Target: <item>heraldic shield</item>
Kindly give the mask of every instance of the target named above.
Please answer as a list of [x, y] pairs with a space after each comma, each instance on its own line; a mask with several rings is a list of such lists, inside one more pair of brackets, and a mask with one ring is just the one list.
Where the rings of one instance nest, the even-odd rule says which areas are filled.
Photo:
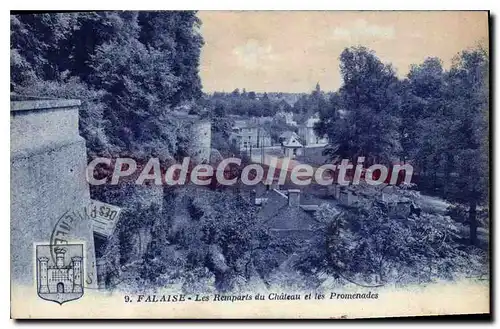
[[62, 244], [58, 245], [36, 245], [36, 258], [37, 292], [39, 297], [46, 300], [56, 302], [60, 304], [81, 298], [83, 294], [84, 265], [83, 260], [83, 244]]

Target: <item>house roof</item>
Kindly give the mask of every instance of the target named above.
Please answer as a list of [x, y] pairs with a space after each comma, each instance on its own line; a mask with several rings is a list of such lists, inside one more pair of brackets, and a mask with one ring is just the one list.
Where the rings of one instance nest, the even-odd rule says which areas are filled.
[[303, 146], [299, 141], [297, 137], [291, 136], [290, 137], [286, 139], [283, 143], [283, 146], [288, 147], [303, 147]]
[[284, 132], [278, 137], [280, 138], [289, 139], [290, 137], [294, 137], [299, 138], [298, 134], [292, 131], [288, 130]]
[[313, 212], [319, 209], [319, 205], [300, 205], [300, 209], [301, 207], [304, 211], [309, 212]]
[[267, 226], [275, 230], [293, 230], [297, 231], [306, 230], [310, 230], [319, 223], [315, 217], [314, 218], [313, 212], [308, 212], [303, 209], [299, 206], [288, 206], [288, 203], [279, 209], [270, 216], [265, 217], [265, 214], [263, 214], [264, 218], [263, 219]]
[[256, 203], [262, 207], [259, 213], [264, 222], [268, 222], [278, 217], [283, 218], [289, 218], [292, 220], [298, 219], [299, 220], [316, 220], [313, 215], [314, 211], [318, 209], [318, 205], [306, 205], [290, 206], [288, 203], [288, 197], [285, 191], [274, 189], [263, 192], [260, 198], [256, 199]]

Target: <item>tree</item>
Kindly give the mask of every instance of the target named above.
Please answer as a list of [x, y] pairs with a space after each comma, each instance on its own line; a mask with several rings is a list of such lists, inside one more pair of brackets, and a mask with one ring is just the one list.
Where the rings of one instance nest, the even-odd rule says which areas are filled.
[[[36, 96], [77, 98], [82, 100], [82, 118], [80, 128], [82, 136], [88, 140], [89, 155], [114, 156], [133, 151], [142, 156], [161, 153], [166, 157], [172, 156], [176, 151], [179, 130], [168, 114], [169, 110], [184, 102], [195, 100], [201, 96], [201, 83], [198, 75], [199, 57], [203, 41], [199, 33], [199, 21], [194, 12], [110, 12], [91, 13], [27, 14], [11, 16], [11, 88], [16, 92]], [[69, 86], [76, 87], [74, 91]]]
[[399, 134], [400, 124], [399, 112], [401, 103], [399, 93], [401, 86], [392, 67], [383, 63], [376, 57], [374, 52], [362, 47], [346, 48], [340, 56], [340, 68], [343, 80], [343, 84], [336, 95], [330, 99], [330, 106], [326, 106], [327, 110], [321, 111], [321, 122], [318, 126], [317, 131], [319, 135], [327, 134], [331, 143], [326, 152], [333, 160], [341, 156], [355, 161], [357, 157], [362, 156], [367, 158], [366, 163], [383, 161], [388, 162], [400, 153], [400, 138]]
[[66, 41], [71, 35], [75, 28], [77, 15], [73, 14], [64, 14], [60, 14], [16, 15], [11, 15], [11, 85], [13, 89], [20, 85], [25, 85], [30, 83], [34, 83], [36, 78], [44, 80], [57, 80], [68, 67], [69, 50]]
[[381, 204], [372, 199], [356, 208], [339, 212], [324, 203], [317, 212], [316, 217], [318, 222], [317, 233], [314, 238], [308, 242], [300, 253], [296, 268], [307, 275], [320, 277], [325, 273], [353, 284], [368, 287], [375, 287], [387, 284], [407, 284], [429, 282], [438, 279], [453, 279], [455, 274], [475, 267], [473, 271], [482, 272], [482, 265], [469, 261], [470, 255], [460, 248], [456, 241], [459, 232], [451, 219], [446, 216], [426, 214], [419, 217], [399, 218], [391, 218]]
[[147, 46], [153, 47], [160, 52], [169, 57], [166, 64], [172, 68], [172, 74], [181, 78], [178, 83], [171, 101], [175, 105], [187, 100], [197, 99], [201, 97], [201, 81], [199, 75], [199, 61], [203, 40], [199, 32], [201, 22], [197, 17], [195, 11], [157, 11], [153, 12], [139, 11], [138, 22], [141, 29], [139, 41]]
[[261, 101], [262, 103], [262, 114], [265, 116], [274, 116], [274, 115], [276, 112], [276, 106], [275, 106], [273, 101], [271, 101], [271, 100], [267, 93], [264, 93], [264, 94]]
[[456, 57], [448, 76], [450, 95], [454, 95], [450, 102], [449, 116], [456, 120], [451, 121], [450, 137], [453, 141], [450, 146], [454, 155], [448, 160], [453, 162], [449, 167], [453, 169], [452, 175], [447, 187], [447, 198], [454, 201], [469, 204], [469, 210], [470, 242], [473, 246], [478, 244], [477, 233], [478, 223], [476, 218], [478, 205], [487, 204], [489, 180], [489, 159], [488, 155], [489, 145], [488, 135], [489, 126], [488, 122], [489, 106], [489, 83], [488, 76], [489, 64], [487, 51], [481, 48], [466, 50]]
[[448, 72], [444, 71], [438, 58], [429, 58], [419, 65], [413, 65], [404, 83], [401, 117], [402, 121], [401, 131], [403, 150], [402, 156], [404, 160], [410, 159], [419, 175], [419, 188], [425, 192], [437, 193], [447, 200], [469, 206], [468, 217], [470, 228], [469, 240], [472, 245], [478, 245], [477, 232], [478, 223], [476, 217], [478, 205], [485, 204], [488, 194], [488, 75], [488, 53], [483, 49], [478, 48], [464, 51], [455, 57], [452, 67]]
[[[269, 238], [256, 217], [256, 209], [246, 202], [240, 195], [221, 191], [198, 190], [189, 194], [189, 210], [191, 221], [184, 228], [178, 239], [179, 245], [187, 250], [186, 271], [199, 273], [205, 267], [215, 276], [215, 286], [218, 291], [231, 291], [239, 280], [248, 280], [255, 272], [254, 263], [259, 255], [257, 251], [261, 250], [265, 251], [269, 244]], [[184, 287], [189, 291], [191, 287]]]
[[[406, 80], [403, 83], [401, 118], [402, 122], [401, 127], [402, 159], [404, 161], [408, 159], [424, 159], [437, 158], [434, 154], [424, 153], [430, 149], [435, 150], [439, 144], [429, 147], [428, 143], [439, 142], [436, 133], [442, 129], [435, 129], [440, 126], [440, 119], [444, 114], [444, 110], [447, 103], [447, 98], [445, 92], [445, 75], [442, 66], [441, 60], [437, 58], [428, 58], [420, 65], [412, 65]], [[427, 164], [421, 163], [422, 166], [428, 168], [438, 168], [438, 164], [435, 162]], [[442, 151], [448, 146], [440, 142]]]

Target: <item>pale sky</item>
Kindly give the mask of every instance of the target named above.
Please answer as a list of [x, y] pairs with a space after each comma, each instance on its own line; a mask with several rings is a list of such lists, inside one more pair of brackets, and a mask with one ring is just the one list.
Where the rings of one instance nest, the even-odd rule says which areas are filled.
[[480, 43], [487, 46], [488, 40], [488, 12], [365, 12], [291, 11], [249, 11], [245, 12], [225, 11], [200, 11], [197, 16], [203, 21], [201, 30], [205, 43], [202, 51], [200, 72], [204, 92], [231, 91], [237, 88], [255, 91], [310, 92], [318, 81], [324, 91], [337, 90], [341, 82], [338, 57], [344, 48], [355, 45], [362, 45], [374, 50], [382, 62], [394, 64], [399, 76], [406, 75], [411, 64], [421, 63], [427, 57], [441, 57], [446, 69], [450, 66], [453, 56], [462, 50]]

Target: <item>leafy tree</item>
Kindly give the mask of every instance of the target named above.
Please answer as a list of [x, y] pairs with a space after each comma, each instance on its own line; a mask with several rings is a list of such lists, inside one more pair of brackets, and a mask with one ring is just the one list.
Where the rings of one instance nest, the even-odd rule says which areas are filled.
[[402, 128], [403, 158], [412, 160], [420, 176], [419, 187], [425, 191], [438, 192], [443, 198], [462, 204], [467, 204], [469, 208], [470, 244], [478, 245], [477, 232], [478, 223], [476, 217], [478, 205], [485, 205], [488, 194], [488, 140], [487, 136], [488, 126], [488, 55], [486, 51], [479, 48], [464, 51], [455, 57], [451, 70], [443, 72], [440, 60], [436, 58], [428, 58], [420, 65], [414, 65], [404, 83], [402, 114], [403, 123]]
[[11, 86], [14, 90], [18, 85], [25, 85], [33, 82], [35, 78], [46, 80], [57, 80], [68, 67], [68, 49], [64, 46], [66, 41], [71, 35], [75, 28], [76, 18], [75, 14], [40, 14], [34, 15], [11, 16]]
[[[403, 103], [401, 109], [401, 118], [402, 122], [401, 129], [402, 157], [403, 161], [409, 159], [420, 159], [425, 160], [436, 159], [437, 154], [425, 153], [429, 150], [435, 150], [440, 145], [442, 151], [448, 146], [442, 143], [431, 146], [426, 144], [438, 142], [438, 136], [431, 136], [442, 129], [436, 129], [437, 126], [441, 128], [440, 119], [445, 113], [445, 108], [447, 103], [445, 77], [445, 73], [442, 67], [441, 59], [435, 58], [428, 58], [420, 65], [412, 65], [407, 78], [404, 82], [403, 93]], [[428, 164], [422, 163], [422, 165], [428, 168], [432, 167], [436, 168], [438, 163], [434, 162]]]
[[343, 84], [335, 97], [331, 98], [329, 110], [320, 112], [323, 123], [318, 124], [317, 132], [322, 135], [327, 134], [331, 144], [326, 153], [332, 158], [343, 156], [354, 161], [359, 155], [367, 158], [366, 163], [385, 161], [389, 161], [400, 152], [400, 142], [399, 131], [400, 121], [399, 114], [401, 101], [399, 96], [400, 84], [392, 67], [384, 64], [375, 56], [374, 52], [362, 47], [346, 48], [340, 56], [340, 68], [343, 80]]
[[202, 38], [199, 32], [201, 24], [194, 11], [171, 11], [145, 12], [139, 12], [138, 22], [141, 27], [141, 32], [139, 40], [144, 44], [152, 47], [162, 53], [168, 54], [170, 58], [169, 65], [172, 69], [173, 75], [180, 77], [173, 96], [171, 99], [172, 104], [176, 105], [182, 102], [200, 98], [201, 96], [201, 80], [199, 76], [199, 64], [201, 49], [204, 43]]
[[[81, 134], [88, 140], [89, 155], [123, 155], [129, 151], [142, 155], [161, 153], [171, 157], [176, 151], [178, 135], [175, 124], [168, 115], [169, 110], [183, 102], [201, 97], [201, 83], [198, 75], [199, 55], [203, 41], [199, 33], [199, 22], [194, 12], [124, 12], [40, 14], [11, 15], [11, 87], [15, 93], [28, 93], [32, 96], [73, 97], [83, 100]], [[77, 84], [80, 94], [71, 91], [68, 86]]]
[[255, 271], [254, 261], [258, 255], [257, 251], [265, 249], [269, 242], [267, 234], [259, 224], [255, 211], [240, 195], [231, 193], [218, 191], [217, 192], [198, 190], [191, 199], [189, 209], [192, 220], [185, 228], [178, 241], [181, 246], [187, 249], [187, 256], [186, 271], [198, 271], [205, 267], [215, 276], [215, 286], [218, 291], [227, 291], [233, 289], [239, 277], [244, 281], [248, 280]]
[[451, 200], [469, 205], [470, 243], [477, 246], [477, 206], [487, 204], [489, 180], [489, 144], [488, 135], [489, 87], [488, 74], [489, 64], [487, 51], [478, 47], [477, 49], [463, 51], [455, 60], [448, 77], [450, 92], [453, 96], [449, 114], [454, 120], [450, 122], [450, 137], [453, 141], [450, 146], [453, 156], [446, 159], [452, 163], [448, 167], [452, 173], [448, 182], [446, 197]]
[[482, 273], [484, 263], [473, 261], [472, 252], [459, 247], [456, 241], [459, 236], [459, 231], [448, 216], [426, 214], [419, 217], [399, 218], [390, 218], [383, 206], [372, 199], [358, 208], [339, 212], [326, 205], [322, 205], [316, 215], [318, 220], [318, 234], [305, 246], [295, 267], [304, 274], [321, 277], [325, 273], [360, 286], [373, 287], [389, 284], [405, 284], [429, 282], [439, 279], [452, 279], [459, 273], [471, 271]]

